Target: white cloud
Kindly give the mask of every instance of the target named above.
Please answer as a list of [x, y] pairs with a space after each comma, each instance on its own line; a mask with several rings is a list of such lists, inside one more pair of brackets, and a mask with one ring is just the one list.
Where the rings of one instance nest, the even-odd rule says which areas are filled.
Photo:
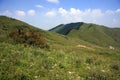
[[[25, 19], [27, 23], [28, 22], [29, 24], [29, 22], [31, 17], [29, 16], [35, 15], [34, 18], [34, 19], [33, 21], [32, 19], [30, 23], [33, 24], [38, 24], [41, 26], [41, 24], [39, 24], [41, 22], [44, 25], [48, 27], [50, 26], [54, 26], [58, 24], [64, 23], [77, 22], [81, 22], [94, 23], [103, 25], [111, 27], [120, 27], [120, 13], [119, 15], [120, 11], [120, 8], [119, 8], [115, 10], [109, 10], [103, 11], [100, 9], [87, 9], [83, 10], [76, 8], [72, 7], [74, 8], [64, 9], [66, 8], [60, 8], [51, 10], [47, 12], [43, 12], [38, 14], [34, 11], [36, 10], [29, 10], [25, 11], [21, 10], [13, 11], [8, 10], [4, 11], [0, 11], [0, 15], [4, 15], [18, 19], [22, 20], [24, 21]], [[38, 21], [36, 20], [41, 19], [40, 22]], [[34, 6], [37, 7], [37, 6], [38, 5]], [[55, 21], [54, 22], [54, 23], [51, 22]], [[52, 19], [50, 20], [47, 19]], [[47, 9], [46, 7], [45, 9]], [[46, 21], [47, 20], [49, 21]]]
[[99, 17], [103, 16], [103, 14], [100, 9], [94, 9], [91, 11], [91, 15], [95, 17]]
[[67, 19], [68, 19], [76, 21], [82, 21], [83, 19], [82, 20], [83, 13], [80, 9], [70, 8], [70, 10], [66, 12], [69, 13], [67, 15]]
[[73, 15], [77, 15], [82, 14], [82, 11], [78, 9], [72, 8], [70, 8], [70, 14]]
[[35, 11], [33, 10], [29, 10], [28, 13], [28, 15], [32, 16], [35, 15]]
[[11, 12], [8, 10], [7, 10], [3, 12], [0, 12], [0, 15], [12, 16], [12, 12]]
[[117, 8], [116, 13], [120, 13], [120, 9], [118, 9]]
[[62, 13], [62, 16], [66, 15], [68, 12], [63, 8], [59, 8], [58, 11], [61, 15]]
[[40, 5], [35, 5], [35, 7], [39, 8], [43, 8], [43, 6], [39, 4]]
[[78, 21], [89, 20], [93, 19], [96, 20], [98, 18], [103, 16], [105, 14], [103, 13], [102, 12], [100, 9], [94, 9], [90, 10], [92, 9], [87, 9], [83, 11], [83, 10], [78, 9], [74, 8], [69, 8], [71, 9], [67, 10], [63, 8], [59, 8], [58, 11], [58, 13], [60, 13], [64, 19], [71, 21]]
[[113, 19], [113, 22], [116, 23], [118, 21], [115, 19]]
[[87, 9], [84, 11], [81, 12], [85, 15], [83, 16], [86, 16], [94, 18], [98, 18], [104, 15], [104, 13], [101, 13], [103, 12], [99, 9]]
[[18, 10], [15, 12], [17, 16], [22, 17], [23, 17], [27, 14], [25, 12], [21, 10]]
[[53, 17], [57, 15], [58, 14], [54, 11], [50, 11], [46, 13], [46, 16], [51, 17]]
[[114, 11], [110, 10], [108, 10], [104, 13], [109, 14], [114, 14]]
[[52, 3], [59, 3], [59, 0], [45, 0]]

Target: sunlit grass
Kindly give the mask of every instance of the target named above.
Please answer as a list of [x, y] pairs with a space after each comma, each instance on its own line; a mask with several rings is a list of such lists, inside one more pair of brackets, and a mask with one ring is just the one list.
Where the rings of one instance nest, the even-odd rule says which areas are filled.
[[25, 47], [25, 46], [20, 44], [14, 45], [6, 43], [0, 43], [0, 62], [1, 60], [0, 67], [0, 79], [3, 80], [3, 79], [8, 80], [18, 79], [19, 80], [25, 80], [30, 79], [35, 80], [57, 80], [55, 79], [62, 80], [82, 80], [80, 79], [87, 80], [91, 80], [95, 79], [100, 80], [98, 79], [107, 80], [117, 79], [119, 78], [120, 66], [119, 62], [120, 58], [116, 58], [115, 56], [112, 56], [112, 52], [113, 54], [118, 51], [113, 51], [115, 52], [109, 50], [109, 52], [104, 54], [103, 53], [108, 51], [102, 51], [98, 50], [94, 51], [82, 49], [75, 51], [73, 47], [73, 51], [70, 52], [66, 50], [67, 51], [62, 50], [50, 49], [49, 50], [32, 47], [29, 46]]

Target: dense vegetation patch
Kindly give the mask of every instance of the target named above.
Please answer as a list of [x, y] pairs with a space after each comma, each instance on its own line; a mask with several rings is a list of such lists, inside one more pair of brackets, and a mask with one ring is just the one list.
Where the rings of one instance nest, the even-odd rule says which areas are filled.
[[17, 28], [19, 29], [15, 29], [11, 31], [10, 30], [9, 36], [17, 43], [25, 44], [29, 45], [36, 46], [43, 48], [48, 47], [48, 45], [46, 43], [44, 35], [39, 32], [33, 30], [21, 29]]

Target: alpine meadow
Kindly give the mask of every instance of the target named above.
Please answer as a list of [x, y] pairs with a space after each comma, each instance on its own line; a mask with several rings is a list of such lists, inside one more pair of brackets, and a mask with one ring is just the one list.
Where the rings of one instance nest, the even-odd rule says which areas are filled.
[[0, 80], [120, 80], [120, 0], [0, 0]]
[[0, 79], [3, 80], [119, 80], [120, 78], [120, 29], [118, 28], [109, 28], [107, 27], [94, 24], [82, 23], [84, 22], [65, 24], [59, 25], [56, 27], [48, 31], [39, 29], [24, 22], [8, 17], [4, 16], [0, 16], [0, 71]]

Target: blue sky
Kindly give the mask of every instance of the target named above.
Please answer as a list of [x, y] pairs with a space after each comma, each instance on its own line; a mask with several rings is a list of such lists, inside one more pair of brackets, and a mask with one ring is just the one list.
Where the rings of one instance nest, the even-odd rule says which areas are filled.
[[64, 24], [72, 22], [80, 22], [93, 23], [103, 25], [110, 27], [120, 27], [120, 0], [0, 0], [0, 15], [4, 15], [18, 19], [26, 22], [30, 24], [40, 28], [43, 29], [47, 30], [56, 26], [57, 25], [64, 23]]

